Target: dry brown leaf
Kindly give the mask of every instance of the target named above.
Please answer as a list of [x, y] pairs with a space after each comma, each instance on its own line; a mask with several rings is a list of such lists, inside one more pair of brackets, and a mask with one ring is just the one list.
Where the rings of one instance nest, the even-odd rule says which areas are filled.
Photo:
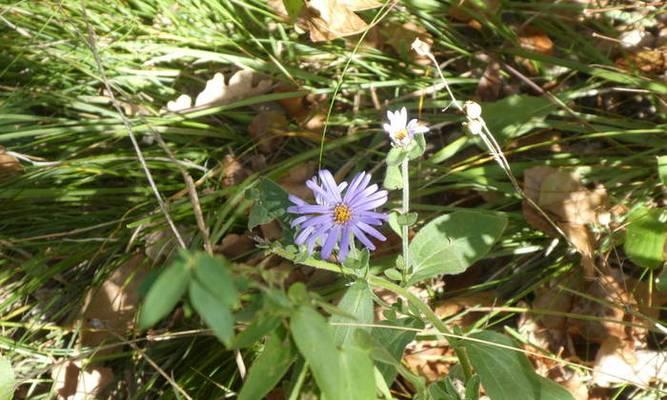
[[[484, 291], [465, 296], [459, 296], [437, 302], [434, 309], [435, 314], [441, 319], [449, 318], [469, 309], [477, 307], [492, 307], [496, 302], [497, 295], [491, 291]], [[461, 318], [452, 321], [453, 325], [468, 326], [476, 322], [484, 313], [476, 312], [469, 312]]]
[[363, 7], [369, 2], [365, 1], [361, 2], [352, 0], [310, 0], [302, 10], [298, 23], [303, 29], [308, 31], [310, 35], [310, 39], [315, 42], [333, 40], [338, 38], [357, 34], [363, 32], [368, 26], [364, 20], [354, 13], [356, 3]]
[[403, 360], [410, 370], [414, 373], [425, 378], [429, 382], [434, 382], [446, 377], [449, 373], [450, 368], [453, 364], [452, 359], [454, 355], [452, 348], [448, 346], [446, 342], [442, 343], [433, 341], [420, 341], [411, 343], [406, 349]]
[[394, 23], [385, 24], [379, 27], [380, 34], [385, 43], [391, 47], [403, 60], [410, 60], [420, 64], [424, 64], [431, 63], [429, 59], [411, 50], [413, 42], [417, 39], [429, 47], [433, 44], [433, 37], [424, 27], [413, 22], [407, 22], [402, 24]]
[[[322, 102], [326, 97], [323, 95], [308, 94], [303, 96], [285, 98], [277, 100], [289, 117], [293, 118], [301, 127], [313, 132], [319, 132], [323, 127], [326, 115], [322, 108]], [[293, 92], [299, 89], [286, 85], [281, 85], [274, 89], [274, 93], [280, 93]], [[314, 135], [311, 139], [319, 141], [320, 135]], [[307, 134], [303, 136], [309, 137]]]
[[[580, 181], [578, 176], [572, 172], [546, 167], [534, 167], [524, 171], [524, 189], [526, 196], [539, 205], [561, 229], [582, 256], [582, 263], [587, 276], [593, 276], [594, 266], [594, 251], [597, 247], [597, 241], [587, 225], [597, 223], [597, 214], [606, 208], [607, 197], [606, 190], [599, 185], [595, 190], [588, 190]], [[557, 232], [545, 218], [524, 199], [522, 206], [524, 216], [530, 225], [548, 234], [556, 236]]]
[[274, 152], [280, 143], [282, 134], [285, 132], [288, 125], [288, 121], [284, 113], [272, 110], [270, 111], [262, 111], [255, 116], [248, 127], [248, 131], [251, 137], [261, 152], [268, 153]]
[[[139, 300], [139, 287], [149, 270], [143, 254], [136, 254], [129, 260], [117, 268], [102, 284], [99, 288], [92, 290], [87, 294], [82, 313], [82, 331], [80, 337], [80, 343], [84, 346], [94, 347], [106, 343], [119, 341], [118, 335], [122, 337], [134, 328], [135, 316]], [[113, 349], [99, 350], [95, 355], [100, 355], [113, 352]]]
[[627, 291], [627, 286], [619, 273], [610, 273], [588, 282], [583, 291], [587, 296], [575, 296], [572, 308], [570, 312], [575, 315], [594, 317], [594, 319], [574, 318], [569, 318], [567, 323], [568, 331], [572, 334], [580, 335], [588, 341], [602, 343], [611, 337], [629, 343], [633, 343], [646, 336], [646, 330], [638, 326], [640, 320], [632, 313], [637, 311], [637, 303], [633, 295]]
[[[230, 77], [228, 83], [225, 83], [225, 76], [221, 73], [216, 73], [212, 79], [207, 81], [205, 88], [197, 96], [194, 103], [194, 107], [217, 106], [231, 103], [268, 92], [273, 84], [270, 80], [259, 80], [254, 72], [247, 70], [239, 70]], [[167, 102], [167, 110], [174, 112], [178, 112], [186, 110], [192, 107], [192, 99], [187, 95], [181, 95], [174, 101]]]
[[499, 99], [502, 88], [502, 81], [500, 73], [501, 68], [499, 63], [495, 61], [490, 61], [487, 65], [483, 74], [478, 84], [476, 91], [476, 96], [482, 101], [487, 102], [491, 102]]
[[51, 375], [54, 382], [53, 387], [56, 395], [58, 399], [67, 400], [89, 400], [97, 398], [102, 392], [113, 380], [113, 374], [110, 368], [95, 366], [89, 366], [82, 370], [80, 361], [68, 361], [55, 364], [52, 368]]
[[305, 184], [306, 181], [314, 176], [317, 165], [317, 161], [308, 161], [310, 162], [301, 163], [290, 169], [285, 176], [281, 178], [278, 182], [288, 193], [295, 195], [303, 199], [308, 199], [312, 198], [312, 190], [308, 188]]
[[530, 25], [523, 28], [518, 35], [520, 45], [523, 49], [547, 55], [553, 55], [553, 42], [545, 32]]
[[645, 73], [658, 75], [663, 74], [667, 71], [667, 46], [663, 46], [659, 48], [640, 51], [628, 54], [627, 56], [619, 58], [615, 62], [618, 67], [628, 70], [638, 70]]
[[232, 233], [225, 236], [222, 240], [216, 251], [228, 258], [233, 259], [238, 257], [254, 249], [255, 245], [254, 241], [247, 235], [241, 235]]
[[0, 145], [0, 181], [14, 176], [22, 171], [22, 167], [18, 160], [13, 156], [6, 153], [4, 148]]
[[601, 345], [596, 356], [592, 379], [592, 383], [598, 386], [607, 388], [622, 383], [629, 383], [641, 386], [649, 386], [651, 382], [667, 382], [667, 353], [650, 350], [632, 350], [614, 338], [610, 338]]
[[223, 172], [222, 185], [225, 187], [230, 187], [238, 184], [244, 180], [250, 175], [250, 171], [243, 166], [240, 161], [231, 155], [226, 155], [223, 161], [222, 172]]

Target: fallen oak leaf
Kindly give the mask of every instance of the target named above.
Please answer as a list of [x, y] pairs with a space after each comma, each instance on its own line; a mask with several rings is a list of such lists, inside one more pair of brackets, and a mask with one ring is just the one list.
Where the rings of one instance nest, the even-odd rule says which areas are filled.
[[[225, 76], [221, 73], [216, 73], [213, 78], [207, 81], [205, 87], [196, 97], [194, 103], [194, 107], [218, 106], [228, 104], [268, 92], [273, 84], [270, 80], [260, 80], [255, 84], [256, 74], [248, 70], [239, 70], [230, 77], [228, 83], [225, 83]], [[191, 97], [187, 95], [181, 95], [174, 101], [167, 102], [167, 110], [174, 112], [179, 112], [187, 110], [193, 107]]]
[[53, 387], [58, 399], [69, 400], [87, 400], [98, 397], [102, 392], [113, 380], [113, 374], [110, 368], [95, 366], [89, 366], [81, 369], [81, 361], [67, 361], [55, 364], [52, 368], [51, 375], [54, 382]]
[[313, 42], [326, 41], [333, 40], [342, 37], [358, 34], [364, 31], [368, 26], [364, 20], [353, 12], [362, 9], [367, 9], [370, 5], [368, 1], [343, 0], [309, 0], [301, 11], [297, 24], [298, 25], [309, 32], [310, 38]]
[[[144, 254], [136, 254], [129, 260], [121, 265], [104, 281], [100, 287], [89, 291], [84, 302], [82, 317], [82, 331], [80, 337], [80, 343], [84, 346], [92, 347], [111, 342], [115, 342], [134, 328], [136, 311], [139, 303], [139, 288], [149, 271]], [[111, 349], [97, 351], [95, 355], [101, 355], [113, 352]]]
[[[524, 173], [524, 189], [526, 196], [542, 208], [564, 233], [570, 242], [582, 256], [582, 265], [587, 276], [593, 276], [595, 267], [594, 258], [594, 251], [597, 247], [597, 240], [587, 225], [597, 223], [598, 212], [607, 208], [607, 196], [605, 188], [599, 185], [595, 190], [589, 190], [581, 183], [578, 175], [573, 172], [557, 169], [550, 167], [541, 166], [527, 169]], [[533, 227], [553, 236], [557, 236], [558, 231], [525, 199], [522, 203], [522, 210], [527, 222]]]

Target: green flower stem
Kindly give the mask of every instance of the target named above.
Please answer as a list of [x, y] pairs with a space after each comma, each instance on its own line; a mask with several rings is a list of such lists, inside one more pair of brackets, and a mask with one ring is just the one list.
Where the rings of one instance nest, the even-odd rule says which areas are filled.
[[[409, 161], [406, 157], [401, 164], [401, 171], [403, 191], [402, 192], [402, 207], [401, 211], [403, 215], [407, 215], [409, 211]], [[410, 267], [409, 256], [409, 229], [408, 225], [401, 225], [402, 249], [404, 263], [404, 267], [402, 270], [402, 280], [404, 284], [407, 283], [408, 272]]]
[[[372, 286], [388, 290], [406, 299], [416, 307], [433, 326], [446, 337], [454, 349], [460, 362], [466, 381], [472, 376], [472, 367], [465, 349], [458, 344], [458, 339], [455, 339], [453, 334], [427, 304], [422, 301], [415, 295], [406, 288], [397, 285], [381, 277], [374, 275], [369, 275], [366, 280]], [[347, 275], [357, 276], [355, 271], [343, 266], [310, 257], [303, 261], [296, 262], [294, 256], [283, 249], [283, 248], [271, 248], [271, 252], [285, 259], [307, 266], [319, 269], [326, 270]]]

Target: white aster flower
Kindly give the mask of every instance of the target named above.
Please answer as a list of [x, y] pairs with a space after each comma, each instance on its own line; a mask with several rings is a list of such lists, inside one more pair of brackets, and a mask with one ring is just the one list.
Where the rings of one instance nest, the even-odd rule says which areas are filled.
[[401, 110], [394, 112], [388, 111], [387, 116], [390, 122], [382, 125], [389, 135], [394, 145], [398, 146], [405, 147], [411, 143], [415, 134], [428, 132], [429, 128], [423, 125], [421, 125], [417, 119], [411, 119], [408, 123], [408, 117], [406, 108], [404, 106]]

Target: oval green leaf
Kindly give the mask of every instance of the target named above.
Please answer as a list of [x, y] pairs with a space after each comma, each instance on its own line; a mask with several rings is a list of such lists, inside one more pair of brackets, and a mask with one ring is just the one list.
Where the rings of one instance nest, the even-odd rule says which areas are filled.
[[502, 234], [507, 224], [507, 218], [502, 214], [470, 210], [462, 210], [449, 214], [443, 215], [431, 221], [420, 230], [410, 244], [409, 249], [412, 267], [414, 272], [409, 281], [408, 285], [442, 274], [457, 274], [465, 271], [471, 264], [485, 256]]
[[626, 231], [626, 237], [623, 249], [632, 262], [642, 267], [653, 269], [662, 266], [665, 260], [665, 246], [667, 242], [667, 223], [660, 220], [664, 210], [660, 209], [651, 209], [643, 207], [632, 212], [629, 217], [629, 224]]
[[564, 388], [556, 383], [540, 376], [535, 372], [529, 360], [508, 336], [492, 331], [482, 331], [469, 336], [472, 340], [462, 340], [461, 343], [465, 349], [473, 366], [477, 373], [486, 392], [492, 400], [574, 400], [573, 396]]
[[139, 325], [141, 329], [149, 328], [170, 313], [186, 291], [191, 277], [191, 270], [184, 256], [179, 256], [176, 260], [159, 275], [149, 290], [139, 316]]

